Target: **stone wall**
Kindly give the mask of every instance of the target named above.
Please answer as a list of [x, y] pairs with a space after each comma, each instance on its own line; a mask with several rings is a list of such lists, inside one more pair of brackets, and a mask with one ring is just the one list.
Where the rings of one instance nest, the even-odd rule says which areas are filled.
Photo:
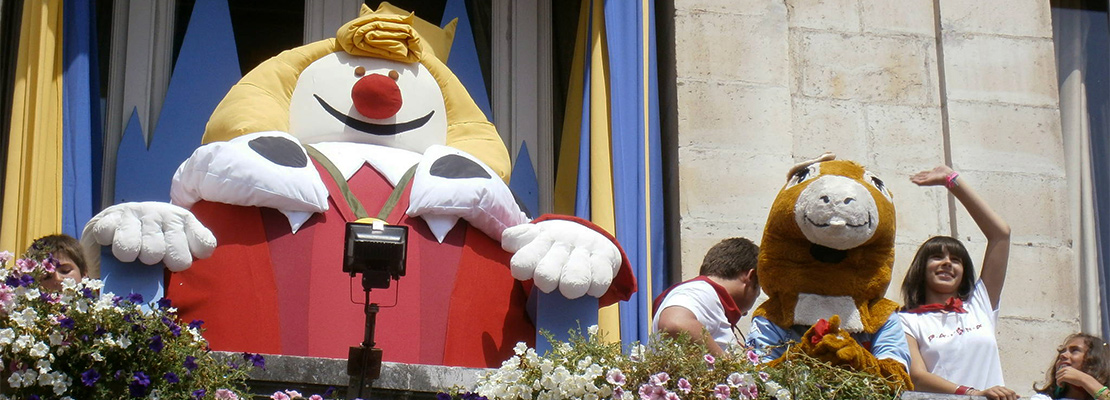
[[969, 216], [940, 188], [919, 188], [908, 181], [909, 174], [949, 161], [1010, 224], [1013, 232], [1009, 274], [1002, 300], [998, 335], [1007, 383], [1021, 394], [1031, 393], [1031, 382], [1042, 379], [1060, 339], [1079, 328], [1076, 256], [1072, 249], [1049, 2], [910, 0], [675, 0], [674, 15], [678, 141], [679, 208], [683, 278], [695, 276], [705, 250], [721, 239], [737, 235], [759, 240], [770, 206], [791, 164], [829, 151], [864, 164], [884, 179], [894, 193], [898, 219], [897, 260], [888, 297], [900, 300], [899, 284], [918, 244], [934, 234], [958, 235], [974, 254], [981, 254], [986, 242]]

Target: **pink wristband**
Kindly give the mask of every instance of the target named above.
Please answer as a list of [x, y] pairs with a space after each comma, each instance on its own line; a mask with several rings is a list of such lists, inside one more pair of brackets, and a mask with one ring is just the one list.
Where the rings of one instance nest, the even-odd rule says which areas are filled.
[[953, 172], [949, 174], [946, 178], [946, 182], [945, 184], [946, 188], [951, 189], [959, 185], [956, 181], [956, 180], [959, 176], [958, 172], [953, 171]]
[[967, 395], [967, 392], [973, 389], [973, 388], [967, 386], [961, 385], [955, 390], [954, 394], [959, 395]]

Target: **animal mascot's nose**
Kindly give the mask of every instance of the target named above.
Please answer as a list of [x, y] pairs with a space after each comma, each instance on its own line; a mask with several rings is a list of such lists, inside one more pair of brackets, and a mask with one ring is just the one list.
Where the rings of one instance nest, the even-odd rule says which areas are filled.
[[352, 99], [355, 107], [362, 115], [374, 119], [383, 119], [393, 117], [402, 106], [402, 99], [399, 87], [391, 77], [379, 74], [370, 74], [359, 79], [352, 89]]

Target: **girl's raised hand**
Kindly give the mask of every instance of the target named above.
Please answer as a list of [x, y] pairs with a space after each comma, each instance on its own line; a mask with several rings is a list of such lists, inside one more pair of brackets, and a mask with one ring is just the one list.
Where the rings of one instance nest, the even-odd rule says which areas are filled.
[[933, 168], [935, 169], [920, 172], [911, 176], [911, 181], [920, 186], [936, 186], [945, 185], [947, 176], [953, 172], [953, 170], [947, 166], [943, 165]]

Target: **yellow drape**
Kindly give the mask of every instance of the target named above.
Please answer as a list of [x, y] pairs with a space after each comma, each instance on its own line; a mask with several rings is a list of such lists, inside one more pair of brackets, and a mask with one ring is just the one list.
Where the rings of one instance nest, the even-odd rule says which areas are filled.
[[24, 4], [15, 79], [2, 212], [0, 220], [0, 250], [8, 250], [20, 254], [33, 239], [43, 235], [61, 232], [62, 192], [62, 48], [63, 0], [26, 0]]

